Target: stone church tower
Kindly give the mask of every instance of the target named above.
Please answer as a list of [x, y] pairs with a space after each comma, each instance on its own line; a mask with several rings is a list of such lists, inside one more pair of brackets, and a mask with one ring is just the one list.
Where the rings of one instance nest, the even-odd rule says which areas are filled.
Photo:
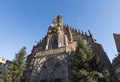
[[82, 37], [88, 45], [92, 48], [94, 53], [102, 60], [104, 61], [104, 67], [110, 70], [111, 66], [111, 64], [108, 58], [101, 45], [95, 42], [97, 41], [95, 40], [89, 30], [89, 35], [87, 35], [86, 31], [85, 33], [81, 32], [78, 30], [67, 25], [64, 25], [63, 20], [61, 15], [58, 15], [58, 16], [54, 18], [53, 22], [50, 26], [48, 30], [47, 34], [40, 42], [35, 45], [34, 46], [30, 55], [28, 55], [27, 62], [28, 63], [26, 72], [25, 73], [25, 82], [71, 82], [70, 71], [70, 67], [72, 58], [72, 54], [73, 56], [76, 50], [77, 42], [78, 37], [79, 38]]

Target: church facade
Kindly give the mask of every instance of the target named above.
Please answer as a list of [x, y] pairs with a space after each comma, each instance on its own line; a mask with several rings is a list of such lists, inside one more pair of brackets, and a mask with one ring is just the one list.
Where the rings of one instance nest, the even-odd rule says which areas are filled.
[[73, 56], [76, 50], [78, 37], [79, 38], [81, 37], [84, 39], [85, 43], [89, 45], [92, 49], [94, 54], [96, 55], [103, 61], [105, 62], [103, 63], [105, 68], [111, 70], [111, 64], [106, 53], [105, 52], [102, 47], [101, 44], [97, 43], [90, 32], [89, 30], [88, 32], [89, 34], [81, 32], [78, 30], [67, 25], [64, 25], [63, 20], [61, 15], [58, 15], [58, 16], [54, 18], [53, 22], [48, 29], [48, 31], [45, 37], [39, 42], [35, 45], [34, 46], [32, 50], [30, 55], [28, 55], [27, 62], [27, 68], [25, 74], [25, 82], [71, 82], [70, 67], [72, 58], [72, 54]]

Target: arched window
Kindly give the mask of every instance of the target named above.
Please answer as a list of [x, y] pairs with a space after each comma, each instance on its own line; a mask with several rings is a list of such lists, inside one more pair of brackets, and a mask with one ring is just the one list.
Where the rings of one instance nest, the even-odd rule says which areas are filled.
[[53, 35], [50, 40], [49, 43], [49, 48], [47, 49], [53, 49], [58, 48], [58, 44], [57, 35]]

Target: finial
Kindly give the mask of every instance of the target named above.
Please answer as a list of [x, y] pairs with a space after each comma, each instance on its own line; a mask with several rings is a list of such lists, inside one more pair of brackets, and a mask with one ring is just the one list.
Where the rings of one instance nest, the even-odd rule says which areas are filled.
[[80, 32], [80, 29], [78, 29], [78, 34], [82, 34]]
[[91, 30], [88, 30], [89, 34], [91, 34], [90, 31]]
[[62, 17], [63, 16], [59, 15], [58, 16], [54, 18], [53, 23], [53, 25], [51, 26], [63, 25], [63, 22]]
[[61, 15], [58, 15], [57, 17], [57, 21], [58, 25], [63, 25], [63, 20]]
[[53, 24], [57, 24], [57, 18], [55, 17], [53, 21]]
[[82, 34], [83, 36], [84, 34], [83, 30], [82, 32], [81, 30]]
[[93, 37], [90, 31], [91, 30], [88, 30], [90, 37]]
[[37, 46], [37, 41], [34, 41], [34, 45], [32, 46]]
[[92, 39], [93, 42], [96, 42], [96, 39], [94, 39], [92, 34], [91, 34], [90, 30], [88, 30], [89, 34], [89, 35]]
[[87, 33], [85, 31], [85, 36], [87, 36]]
[[75, 28], [75, 32], [77, 32], [77, 28]]

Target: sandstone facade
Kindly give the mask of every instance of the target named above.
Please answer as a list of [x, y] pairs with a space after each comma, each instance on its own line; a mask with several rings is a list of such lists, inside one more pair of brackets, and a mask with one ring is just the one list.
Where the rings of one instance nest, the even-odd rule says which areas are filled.
[[108, 58], [101, 45], [97, 43], [90, 32], [91, 31], [87, 31], [89, 32], [89, 36], [86, 32], [84, 33], [79, 30], [78, 30], [67, 25], [64, 25], [61, 14], [60, 16], [59, 14], [58, 16], [54, 18], [53, 22], [50, 26], [48, 30], [48, 32], [46, 36], [39, 42], [34, 46], [30, 55], [28, 56], [27, 60], [28, 66], [27, 64], [27, 69], [25, 73], [25, 82], [71, 82], [70, 69], [71, 62], [72, 58], [72, 54], [73, 56], [76, 50], [77, 43], [77, 39], [81, 37], [82, 37], [86, 43], [87, 44], [92, 48], [94, 53], [102, 60], [104, 61], [103, 66], [108, 69], [112, 68], [111, 67], [111, 64]]

